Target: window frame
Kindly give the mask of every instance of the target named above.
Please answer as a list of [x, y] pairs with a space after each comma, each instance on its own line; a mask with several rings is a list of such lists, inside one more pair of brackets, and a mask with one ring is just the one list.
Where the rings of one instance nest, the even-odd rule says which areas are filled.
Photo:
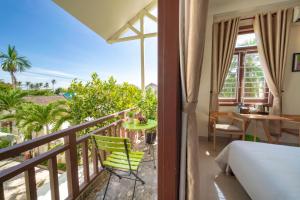
[[[245, 47], [236, 47], [235, 50], [234, 55], [238, 55], [238, 59], [237, 80], [237, 85], [236, 92], [237, 90], [236, 98], [219, 98], [219, 105], [222, 106], [235, 106], [241, 103], [243, 89], [244, 89], [243, 83], [244, 77], [244, 68], [245, 62], [244, 64], [246, 54], [257, 53], [258, 53], [258, 51], [257, 46], [249, 46]], [[265, 90], [265, 94], [264, 98], [248, 99], [244, 99], [244, 105], [248, 105], [261, 104], [268, 106], [271, 106], [273, 102], [273, 97], [266, 83]], [[253, 29], [249, 30], [250, 26], [247, 26], [248, 31], [242, 31], [242, 29], [239, 31], [239, 35], [254, 33]]]

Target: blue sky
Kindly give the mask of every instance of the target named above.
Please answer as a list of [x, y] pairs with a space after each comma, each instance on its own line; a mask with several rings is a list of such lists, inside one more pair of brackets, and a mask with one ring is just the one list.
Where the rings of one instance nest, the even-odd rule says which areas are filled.
[[[115, 77], [118, 82], [128, 82], [140, 86], [140, 54], [139, 41], [133, 41], [113, 44], [109, 44], [102, 38], [65, 11], [50, 0], [0, 0], [0, 16], [1, 20], [0, 35], [0, 52], [6, 52], [8, 44], [15, 45], [20, 55], [25, 56], [30, 60], [32, 67], [28, 72], [21, 73], [17, 73], [17, 80], [24, 82], [28, 81], [35, 82], [49, 82], [53, 79], [57, 80], [56, 87], [60, 86], [65, 87], [69, 85], [72, 79], [77, 78], [84, 81], [89, 80], [91, 72], [96, 72], [102, 79], [106, 79], [111, 75]], [[153, 82], [157, 84], [157, 38], [153, 38], [145, 40], [145, 74], [146, 84]], [[9, 74], [0, 70], [0, 78], [10, 83], [10, 78]], [[157, 27], [148, 27], [149, 30]]]

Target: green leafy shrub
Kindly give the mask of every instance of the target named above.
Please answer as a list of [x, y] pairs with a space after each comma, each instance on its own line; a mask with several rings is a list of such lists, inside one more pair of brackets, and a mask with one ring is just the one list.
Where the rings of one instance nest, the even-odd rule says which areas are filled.
[[146, 89], [145, 95], [139, 102], [138, 106], [143, 116], [144, 116], [148, 119], [157, 119], [157, 97], [153, 90], [150, 87], [147, 91]]
[[8, 140], [0, 139], [0, 149], [5, 148], [9, 146], [10, 146], [10, 142]]
[[26, 90], [25, 92], [27, 96], [51, 96], [55, 95], [53, 91], [49, 89], [45, 89], [41, 90]]
[[83, 122], [87, 118], [99, 118], [123, 110], [130, 108], [137, 107], [142, 97], [142, 91], [137, 87], [131, 84], [127, 83], [118, 84], [116, 80], [112, 76], [107, 80], [101, 80], [95, 72], [92, 76], [92, 80], [85, 84], [82, 82], [77, 80], [73, 81], [68, 91], [75, 94], [73, 98], [68, 102], [69, 106], [70, 114], [76, 124]]
[[64, 163], [57, 163], [57, 167], [59, 170], [66, 171], [66, 164]]

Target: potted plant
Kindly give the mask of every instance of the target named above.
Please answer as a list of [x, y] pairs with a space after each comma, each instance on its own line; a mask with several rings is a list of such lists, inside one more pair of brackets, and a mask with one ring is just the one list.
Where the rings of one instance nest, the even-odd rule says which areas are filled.
[[146, 144], [154, 144], [156, 139], [156, 129], [151, 129], [146, 131], [146, 136], [145, 140]]

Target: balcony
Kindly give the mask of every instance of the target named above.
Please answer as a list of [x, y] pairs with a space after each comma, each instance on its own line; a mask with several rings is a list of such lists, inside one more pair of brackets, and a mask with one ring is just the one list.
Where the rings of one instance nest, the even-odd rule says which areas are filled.
[[[110, 136], [124, 136], [126, 133], [122, 127], [122, 123], [126, 120], [126, 114], [133, 109], [129, 109], [81, 124], [47, 135], [43, 136], [6, 148], [0, 150], [0, 160], [1, 164], [0, 173], [0, 199], [32, 199], [73, 199], [77, 198], [86, 199], [97, 199], [102, 198], [108, 175], [103, 169], [96, 154], [96, 150], [94, 146], [91, 142], [91, 134], [96, 134]], [[142, 162], [139, 172], [140, 177], [146, 182], [144, 186], [137, 182], [135, 198], [142, 199], [147, 196], [150, 199], [156, 199], [157, 183], [157, 174], [152, 161], [151, 162]], [[106, 199], [112, 199], [117, 198], [126, 199], [131, 198], [134, 184], [133, 181], [123, 179], [119, 181], [115, 176], [110, 183]], [[63, 140], [63, 145], [57, 147], [21, 162], [15, 162], [21, 159], [21, 155], [31, 150], [56, 141]], [[64, 155], [66, 166], [66, 171], [62, 173], [58, 168], [57, 157]], [[140, 151], [147, 151], [143, 142], [141, 142], [134, 147], [140, 150]], [[48, 161], [48, 168], [40, 168], [40, 164]], [[144, 160], [149, 161], [150, 155], [146, 152]], [[85, 135], [79, 137], [77, 133], [85, 131]]]

